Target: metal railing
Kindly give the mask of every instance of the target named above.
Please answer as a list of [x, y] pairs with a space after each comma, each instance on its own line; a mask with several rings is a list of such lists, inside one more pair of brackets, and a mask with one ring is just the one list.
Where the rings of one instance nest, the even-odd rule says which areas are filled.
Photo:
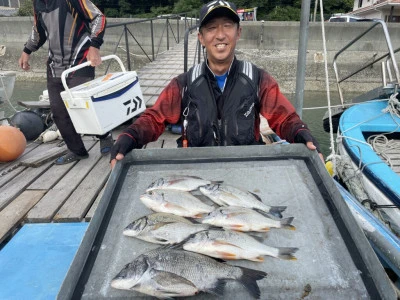
[[[154, 18], [112, 24], [108, 24], [106, 28], [116, 28], [121, 27], [122, 29], [112, 54], [116, 54], [118, 48], [123, 48], [126, 54], [127, 68], [130, 72], [132, 69], [131, 55], [130, 49], [132, 46], [131, 42], [133, 41], [136, 46], [140, 49], [140, 53], [145, 56], [148, 60], [150, 62], [154, 61], [159, 53], [161, 44], [163, 39], [166, 38], [166, 49], [170, 50], [170, 34], [172, 34], [173, 39], [177, 44], [180, 43], [181, 35], [181, 25], [184, 24], [185, 31], [187, 32], [187, 28], [194, 28], [193, 24], [197, 22], [197, 18], [188, 17], [186, 12], [185, 14], [171, 15]], [[145, 48], [130, 28], [136, 24], [141, 24], [143, 23], [149, 23], [150, 30], [151, 34], [150, 38], [151, 42], [151, 53], [146, 52]], [[155, 40], [154, 29], [154, 21], [157, 21], [165, 19], [165, 24], [162, 29], [162, 33], [158, 40]], [[174, 21], [176, 21], [176, 27], [173, 25]], [[106, 72], [108, 71], [109, 66], [108, 64]], [[124, 43], [124, 47], [120, 45]]]
[[[192, 31], [197, 30], [198, 26], [199, 25], [195, 25], [188, 28], [185, 33], [184, 42], [184, 72], [187, 72], [188, 70], [188, 54], [189, 48], [188, 50], [189, 39], [189, 35]], [[195, 57], [194, 56], [193, 66], [195, 63], [197, 57], [197, 63], [200, 63], [201, 59], [201, 48], [199, 40], [197, 40], [196, 44]]]
[[[344, 105], [342, 90], [339, 83], [341, 83], [376, 63], [386, 58], [386, 62], [382, 62], [382, 77], [383, 85], [386, 86], [387, 85], [386, 78], [386, 72], [388, 72], [389, 79], [392, 83], [399, 84], [400, 82], [400, 76], [398, 67], [395, 56], [396, 52], [400, 51], [400, 47], [394, 50], [393, 49], [389, 33], [385, 22], [381, 20], [377, 19], [362, 19], [357, 22], [373, 22], [373, 24], [365, 31], [356, 37], [340, 50], [336, 54], [334, 57], [333, 64], [334, 69], [336, 78], [336, 82], [342, 106]], [[376, 58], [375, 55], [372, 61], [364, 65], [355, 71], [346, 76], [339, 78], [339, 72], [337, 64], [337, 58], [349, 48], [374, 28], [378, 25], [381, 25], [383, 30], [386, 41], [388, 52]], [[392, 75], [391, 68], [393, 68], [395, 75], [395, 81]]]

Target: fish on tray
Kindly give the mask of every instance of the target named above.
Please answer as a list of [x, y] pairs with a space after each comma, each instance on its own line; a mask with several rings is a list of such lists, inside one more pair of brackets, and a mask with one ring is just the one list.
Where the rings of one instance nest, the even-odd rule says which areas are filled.
[[134, 237], [148, 242], [166, 245], [180, 243], [191, 235], [201, 231], [209, 229], [211, 225], [199, 223], [195, 224], [183, 217], [166, 213], [154, 213], [140, 218], [132, 222], [124, 229], [123, 234], [127, 236]]
[[199, 232], [193, 235], [183, 242], [182, 246], [184, 250], [190, 251], [207, 255], [213, 257], [228, 260], [232, 260], [245, 259], [258, 262], [263, 262], [265, 255], [286, 260], [296, 260], [296, 257], [293, 255], [299, 248], [281, 247], [271, 247], [264, 244], [247, 234], [228, 230], [221, 230], [211, 229], [205, 231]]
[[173, 176], [168, 176], [160, 178], [150, 184], [150, 185], [145, 192], [151, 191], [157, 189], [169, 189], [185, 191], [192, 191], [197, 189], [201, 186], [204, 186], [208, 184], [216, 183], [220, 183], [222, 181], [213, 181], [205, 180], [199, 177], [195, 176], [187, 176], [171, 175]]
[[198, 187], [201, 193], [209, 198], [216, 203], [221, 206], [237, 206], [246, 207], [262, 211], [276, 217], [282, 218], [282, 212], [288, 207], [284, 206], [269, 206], [263, 203], [261, 198], [257, 195], [248, 191], [244, 191], [236, 187], [230, 185], [224, 184], [209, 184], [209, 185]]
[[224, 286], [228, 280], [235, 280], [242, 284], [256, 300], [260, 297], [260, 291], [257, 281], [262, 279], [268, 274], [261, 271], [225, 264], [207, 256], [182, 250], [159, 248], [138, 256], [134, 261], [126, 265], [114, 278], [111, 282], [111, 286], [116, 289], [133, 290], [149, 295], [161, 298], [166, 298], [190, 296], [203, 292], [210, 293], [218, 296], [222, 296], [224, 292]]
[[206, 204], [188, 192], [181, 191], [177, 190], [153, 190], [141, 195], [140, 199], [142, 203], [152, 210], [156, 212], [172, 213], [179, 216], [196, 218], [200, 218], [204, 214], [208, 213], [214, 210], [214, 207]]
[[221, 227], [237, 231], [244, 231], [267, 232], [271, 228], [279, 228], [295, 230], [295, 227], [291, 224], [294, 218], [292, 217], [276, 220], [254, 210], [249, 208], [236, 206], [232, 206], [228, 207], [221, 207], [216, 209], [201, 219], [202, 223]]

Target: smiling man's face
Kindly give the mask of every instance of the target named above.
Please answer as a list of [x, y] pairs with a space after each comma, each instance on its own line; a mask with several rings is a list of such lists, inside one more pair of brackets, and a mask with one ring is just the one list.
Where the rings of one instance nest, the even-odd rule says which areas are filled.
[[225, 69], [225, 67], [229, 68], [234, 56], [234, 51], [238, 40], [241, 34], [241, 27], [236, 23], [230, 19], [225, 17], [218, 17], [211, 20], [203, 26], [201, 28], [198, 34], [199, 41], [206, 48], [209, 67], [217, 74], [221, 68]]

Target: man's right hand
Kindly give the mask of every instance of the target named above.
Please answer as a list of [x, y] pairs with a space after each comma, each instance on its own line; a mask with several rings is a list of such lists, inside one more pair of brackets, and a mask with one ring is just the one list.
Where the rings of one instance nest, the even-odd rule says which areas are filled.
[[23, 70], [28, 71], [30, 68], [29, 62], [30, 54], [28, 54], [24, 52], [22, 52], [21, 56], [18, 61], [19, 65]]
[[111, 149], [111, 155], [110, 160], [111, 168], [113, 168], [118, 160], [122, 160], [128, 152], [135, 148], [136, 144], [136, 142], [132, 136], [127, 133], [123, 133], [118, 136], [118, 137]]

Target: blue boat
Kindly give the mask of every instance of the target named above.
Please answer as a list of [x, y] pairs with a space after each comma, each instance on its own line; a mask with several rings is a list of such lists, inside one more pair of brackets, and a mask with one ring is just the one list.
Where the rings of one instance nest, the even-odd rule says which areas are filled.
[[[357, 37], [337, 53], [334, 59], [334, 65], [339, 95], [342, 101], [342, 107], [333, 114], [329, 113], [333, 132], [337, 133], [336, 142], [337, 152], [330, 156], [337, 180], [347, 189], [340, 188], [342, 195], [377, 254], [385, 266], [393, 271], [400, 278], [400, 148], [400, 95], [398, 91], [400, 80], [399, 72], [394, 53], [400, 49], [393, 50], [386, 24], [380, 20], [366, 20], [372, 22], [372, 26]], [[340, 78], [336, 60], [342, 53], [377, 25], [382, 25], [389, 52], [349, 75]], [[354, 99], [351, 103], [344, 104], [340, 83], [381, 60], [387, 60], [382, 63], [383, 86]], [[326, 131], [326, 118], [323, 123]], [[390, 71], [394, 70], [394, 77]], [[333, 128], [335, 124], [338, 128]]]

